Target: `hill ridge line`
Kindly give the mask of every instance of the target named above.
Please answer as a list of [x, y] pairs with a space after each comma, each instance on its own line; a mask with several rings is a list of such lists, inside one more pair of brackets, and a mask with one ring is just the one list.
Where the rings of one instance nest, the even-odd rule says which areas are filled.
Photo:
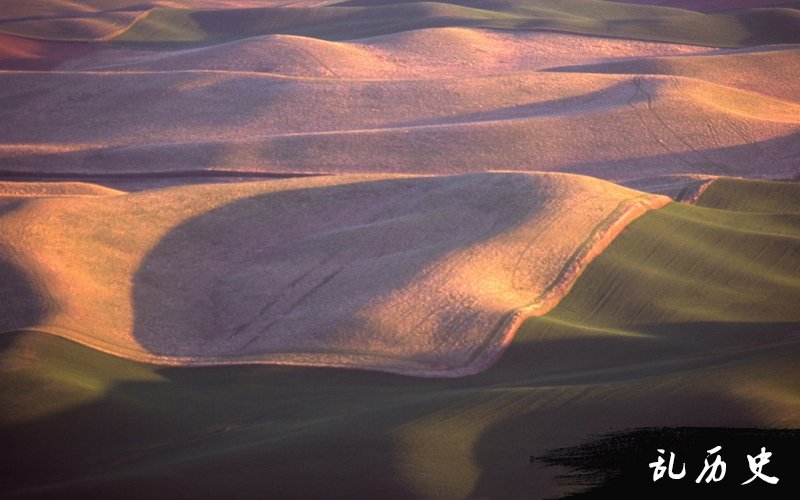
[[47, 324], [31, 325], [0, 333], [4, 334], [22, 330], [39, 331], [67, 339], [108, 354], [135, 361], [166, 366], [203, 366], [261, 364], [322, 367], [373, 370], [420, 377], [459, 377], [478, 373], [488, 368], [499, 359], [525, 319], [545, 314], [557, 305], [569, 291], [588, 264], [605, 250], [630, 222], [650, 211], [664, 206], [672, 202], [667, 196], [644, 194], [640, 193], [622, 201], [601, 221], [590, 232], [587, 238], [577, 247], [554, 279], [549, 283], [544, 291], [527, 305], [510, 311], [503, 315], [484, 343], [474, 349], [474, 353], [463, 365], [434, 367], [428, 362], [401, 358], [405, 366], [399, 367], [388, 366], [380, 361], [398, 359], [399, 356], [335, 352], [271, 352], [267, 354], [220, 356], [185, 356], [167, 355], [138, 351], [119, 344], [113, 344], [102, 339], [62, 325]]

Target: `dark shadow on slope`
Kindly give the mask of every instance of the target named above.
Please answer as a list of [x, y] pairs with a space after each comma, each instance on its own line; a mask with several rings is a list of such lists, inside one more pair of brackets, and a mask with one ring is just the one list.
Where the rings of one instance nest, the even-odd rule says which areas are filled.
[[[420, 410], [396, 411], [392, 396], [400, 398], [420, 383], [414, 379], [341, 370], [270, 367], [226, 367], [195, 369], [154, 368], [111, 357], [56, 337], [30, 333], [3, 337], [0, 358], [0, 412], [0, 440], [3, 444], [0, 496], [7, 498], [322, 498], [340, 497], [409, 498], [412, 494], [396, 475], [396, 455], [389, 431], [407, 419], [421, 417]], [[49, 399], [67, 398], [73, 391], [81, 391], [80, 383], [111, 385], [87, 403], [23, 423], [3, 424], [13, 411]], [[41, 364], [7, 372], [6, 367], [20, 365], [19, 358], [39, 359]], [[142, 376], [161, 380], [134, 380]]]
[[[9, 251], [0, 245], [0, 333], [18, 330], [35, 325], [47, 314], [48, 302], [39, 283], [17, 263]], [[14, 211], [14, 203], [10, 204], [0, 205], [0, 219], [5, 211]]]
[[[752, 138], [746, 122], [727, 119], [717, 127], [716, 134], [732, 137], [739, 145], [714, 148], [703, 147], [695, 137], [680, 128], [677, 119], [667, 128], [641, 106], [654, 154], [619, 159], [619, 142], [594, 144], [595, 157], [587, 162], [581, 149], [576, 156], [568, 152], [555, 159], [546, 153], [551, 146], [558, 150], [562, 146], [543, 144], [534, 127], [516, 127], [500, 121], [496, 127], [480, 124], [467, 131], [463, 127], [391, 130], [378, 133], [353, 134], [345, 131], [320, 134], [280, 136], [235, 143], [219, 141], [196, 143], [131, 146], [54, 154], [26, 153], [15, 157], [14, 166], [0, 160], [0, 167], [6, 172], [25, 170], [43, 176], [49, 175], [54, 164], [88, 176], [106, 174], [108, 165], [114, 165], [117, 173], [127, 175], [148, 175], [139, 165], [156, 165], [162, 171], [176, 173], [218, 168], [220, 159], [231, 158], [231, 152], [246, 153], [246, 161], [227, 160], [228, 171], [245, 170], [288, 175], [339, 172], [454, 173], [480, 172], [489, 170], [556, 171], [580, 174], [619, 181], [682, 173], [779, 178], [792, 178], [800, 172], [800, 134], [796, 133], [761, 141]], [[621, 135], [638, 135], [643, 124], [635, 121], [635, 129], [616, 126]], [[571, 130], [571, 138], [591, 133], [591, 126]]]
[[779, 44], [785, 43], [790, 44], [798, 43], [797, 37], [800, 32], [800, 10], [792, 8], [773, 8], [769, 9], [757, 9], [741, 11], [736, 13], [736, 18], [750, 35], [741, 40], [741, 46], [751, 46]]
[[[419, 379], [350, 370], [279, 367], [160, 368], [117, 359], [59, 338], [38, 334], [17, 334], [0, 338], [0, 407], [6, 420], [31, 407], [69, 396], [71, 390], [96, 391], [95, 401], [27, 422], [0, 426], [5, 459], [14, 458], [2, 478], [3, 493], [32, 496], [106, 498], [121, 495], [137, 498], [160, 496], [197, 498], [285, 496], [407, 498], [419, 493], [397, 469], [407, 457], [398, 447], [397, 432], [428, 420], [476, 443], [468, 460], [479, 468], [479, 476], [472, 497], [539, 497], [562, 492], [552, 478], [565, 469], [551, 470], [528, 458], [550, 456], [550, 463], [584, 466], [569, 453], [558, 463], [552, 450], [579, 446], [599, 435], [639, 427], [687, 426], [780, 427], [795, 421], [797, 338], [781, 338], [795, 325], [782, 320], [796, 314], [797, 284], [787, 279], [800, 254], [779, 251], [780, 260], [762, 250], [793, 241], [778, 235], [758, 234], [759, 245], [747, 244], [746, 230], [733, 230], [738, 240], [721, 240], [705, 225], [700, 232], [716, 244], [706, 258], [727, 262], [725, 254], [754, 252], [773, 264], [770, 274], [782, 277], [772, 285], [785, 299], [766, 301], [752, 281], [738, 285], [751, 291], [750, 302], [735, 309], [749, 309], [759, 322], [730, 322], [728, 301], [709, 298], [698, 284], [680, 279], [697, 273], [681, 260], [696, 261], [685, 245], [673, 252], [670, 241], [693, 226], [671, 227], [669, 218], [696, 211], [717, 222], [727, 212], [675, 205], [640, 218], [589, 267], [562, 304], [548, 316], [527, 321], [499, 363], [482, 374], [455, 380]], [[620, 463], [638, 463], [645, 478], [652, 477], [647, 465], [654, 457], [652, 435], [632, 434], [620, 453], [610, 453], [608, 446], [593, 447], [610, 460], [585, 464], [602, 476]], [[606, 299], [605, 290], [615, 287], [627, 268], [639, 289], [625, 286], [627, 300]], [[737, 274], [758, 278], [763, 271], [735, 266], [714, 271], [716, 278], [732, 284]], [[613, 326], [639, 335], [600, 336], [606, 317], [617, 319]], [[722, 315], [719, 321], [676, 322], [692, 312], [701, 316]], [[653, 314], [663, 314], [662, 302], [671, 304], [661, 322], [645, 322]], [[669, 270], [665, 279], [647, 273], [648, 266]], [[681, 435], [659, 430], [669, 447]], [[415, 457], [428, 467], [442, 464], [424, 455]], [[664, 301], [650, 301], [644, 290], [655, 289]], [[568, 329], [558, 318], [586, 323]], [[649, 311], [631, 305], [643, 297]], [[435, 478], [439, 470], [414, 469]], [[19, 364], [16, 360], [39, 360], [39, 365]], [[665, 264], [652, 257], [654, 252], [667, 259]]]
[[[631, 81], [623, 81], [599, 90], [557, 99], [505, 107], [490, 110], [421, 119], [387, 124], [386, 128], [444, 125], [467, 124], [501, 120], [530, 119], [546, 116], [562, 116], [588, 114], [611, 108], [628, 106], [637, 102], [630, 99], [630, 95], [634, 93], [634, 87]], [[537, 91], [536, 84], [528, 85], [529, 93], [534, 96]], [[628, 94], [618, 92], [627, 89]]]
[[[691, 373], [691, 369], [625, 375], [614, 382], [633, 385], [634, 389], [608, 392], [609, 380], [602, 377], [548, 379], [539, 376], [535, 359], [510, 359], [516, 367], [498, 377], [493, 371], [459, 380], [430, 380], [348, 370], [257, 366], [201, 368], [159, 368], [114, 358], [60, 338], [26, 332], [4, 338], [0, 356], [0, 404], [7, 411], [66, 396], [83, 385], [109, 384], [89, 402], [22, 423], [0, 425], [0, 438], [4, 445], [0, 492], [7, 498], [108, 498], [122, 495], [128, 498], [265, 498], [337, 498], [352, 497], [409, 498], [420, 494], [401, 472], [408, 458], [398, 446], [397, 433], [410, 424], [456, 408], [483, 414], [483, 405], [511, 390], [521, 398], [553, 400], [520, 417], [518, 404], [503, 409], [505, 418], [482, 433], [474, 450], [481, 477], [472, 495], [483, 498], [540, 496], [551, 491], [553, 471], [530, 466], [529, 456], [590, 439], [595, 434], [613, 429], [652, 425], [661, 414], [677, 415], [690, 426], [722, 422], [753, 426], [763, 423], [745, 404], [697, 385], [685, 385], [683, 393], [658, 384]], [[731, 365], [707, 363], [695, 374], [698, 379]], [[39, 364], [10, 372], [5, 369], [21, 358], [38, 360]], [[483, 426], [481, 419], [462, 429], [465, 440]], [[415, 457], [430, 467], [437, 463], [424, 454]], [[438, 470], [418, 470], [419, 475], [439, 475]], [[597, 350], [592, 344], [574, 347]]]
[[[351, 349], [392, 362], [383, 351], [368, 351], [388, 342], [402, 342], [414, 336], [412, 331], [386, 331], [379, 339], [374, 326], [365, 325], [359, 310], [403, 288], [423, 274], [447, 264], [442, 257], [501, 234], [554, 201], [547, 195], [533, 197], [528, 190], [511, 188], [525, 178], [490, 175], [381, 180], [334, 186], [289, 190], [242, 199], [195, 216], [170, 230], [142, 261], [133, 279], [134, 337], [146, 350], [158, 355], [224, 359], [259, 358], [266, 355], [327, 353], [347, 355]], [[443, 353], [416, 353], [413, 359], [425, 366], [459, 366], [464, 360], [439, 359]], [[441, 321], [454, 333], [463, 317], [446, 317], [446, 311], [431, 310], [425, 321]]]
[[[56, 183], [68, 181], [77, 181], [90, 183], [127, 192], [132, 192], [169, 187], [212, 183], [217, 184], [251, 182], [255, 180], [276, 179], [317, 176], [319, 174], [291, 173], [277, 173], [244, 171], [240, 172], [228, 171], [199, 170], [197, 171], [171, 171], [163, 172], [133, 173], [90, 174], [78, 172], [50, 172], [42, 174], [24, 171], [0, 171], [0, 181], [5, 180], [33, 182], [51, 182]], [[4, 208], [0, 205], [0, 216]]]
[[[762, 141], [756, 141], [747, 137], [746, 127], [729, 120], [730, 134], [741, 134], [743, 143], [735, 146], [715, 148], [691, 148], [687, 151], [666, 152], [662, 154], [617, 160], [607, 160], [600, 158], [592, 162], [580, 162], [558, 165], [553, 171], [588, 174], [604, 179], [633, 179], [681, 173], [739, 177], [763, 177], [773, 179], [788, 179], [799, 173], [798, 159], [800, 159], [800, 134], [795, 133]], [[668, 129], [652, 131], [653, 140], [664, 138], [670, 141], [685, 140], [691, 145], [693, 138], [677, 129]], [[597, 154], [601, 155], [603, 151], [600, 147]]]
[[[777, 473], [783, 482], [776, 498], [795, 498], [800, 486], [797, 475], [792, 472], [798, 430], [773, 430], [795, 424], [794, 401], [798, 379], [795, 363], [800, 344], [796, 342], [741, 354], [737, 359], [708, 359], [670, 371], [644, 368], [612, 379], [600, 373], [580, 379], [574, 378], [571, 385], [550, 387], [528, 412], [495, 422], [482, 432], [473, 449], [475, 460], [482, 473], [471, 497], [492, 499], [501, 490], [505, 497], [552, 498], [574, 494], [578, 498], [618, 498], [622, 497], [675, 498], [674, 493], [689, 493], [688, 498], [740, 489], [742, 493], [774, 493], [775, 489], [761, 485], [739, 486], [751, 476], [746, 473], [746, 454], [757, 455], [762, 445], [775, 453], [772, 463], [763, 471]], [[655, 461], [658, 455], [657, 449], [677, 452], [679, 460], [686, 462], [688, 481], [681, 483], [666, 478], [654, 484], [648, 464]], [[694, 481], [701, 471], [706, 451], [716, 445], [722, 445], [722, 454], [729, 467], [726, 482], [697, 485]], [[574, 345], [578, 348], [602, 350], [600, 345]], [[652, 428], [644, 431], [630, 431], [642, 427]], [[685, 425], [702, 429], [679, 429]], [[785, 396], [771, 399], [772, 393]]]
[[753, 323], [731, 322], [688, 322], [628, 327], [631, 334], [616, 336], [599, 328], [595, 330], [591, 326], [571, 327], [553, 325], [546, 316], [542, 318], [531, 318], [523, 325], [512, 343], [493, 367], [478, 376], [464, 379], [480, 383], [501, 382], [526, 386], [537, 385], [554, 387], [572, 385], [614, 383], [624, 380], [644, 379], [703, 369], [708, 366], [736, 364], [743, 360], [797, 341], [800, 330], [800, 322]]

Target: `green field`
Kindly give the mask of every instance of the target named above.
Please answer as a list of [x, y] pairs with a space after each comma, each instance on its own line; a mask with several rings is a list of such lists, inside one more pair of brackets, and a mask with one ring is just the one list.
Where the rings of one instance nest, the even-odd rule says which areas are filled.
[[635, 220], [607, 250], [590, 264], [567, 297], [549, 315], [528, 319], [499, 363], [482, 374], [458, 379], [422, 379], [359, 371], [265, 366], [204, 368], [168, 368], [134, 363], [108, 356], [59, 338], [33, 332], [0, 336], [0, 442], [8, 464], [0, 473], [1, 498], [45, 497], [62, 498], [270, 498], [275, 496], [356, 497], [537, 497], [554, 494], [553, 471], [528, 464], [528, 456], [587, 440], [590, 435], [614, 429], [658, 425], [796, 426], [800, 420], [800, 374], [795, 367], [800, 345], [795, 335], [800, 321], [800, 184], [720, 179], [708, 189], [695, 206], [672, 204]]
[[[330, 6], [307, 8], [262, 8], [218, 10], [201, 10], [158, 8], [113, 39], [118, 44], [148, 46], [195, 46], [271, 34], [299, 35], [328, 40], [349, 40], [433, 27], [473, 27], [503, 29], [538, 29], [583, 34], [723, 47], [737, 47], [784, 43], [797, 43], [800, 39], [800, 11], [788, 8], [747, 9], [715, 14], [705, 14], [681, 9], [624, 4], [594, 0], [513, 0], [501, 2], [480, 0], [444, 2], [381, 2], [371, 5], [338, 4]], [[97, 25], [97, 19], [86, 18], [35, 24], [10, 22], [0, 25], [0, 32], [52, 39], [87, 38], [87, 24]]]

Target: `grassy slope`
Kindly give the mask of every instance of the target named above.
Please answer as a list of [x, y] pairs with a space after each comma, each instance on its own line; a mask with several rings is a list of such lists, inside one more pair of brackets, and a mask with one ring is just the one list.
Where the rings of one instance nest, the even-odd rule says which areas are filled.
[[0, 492], [105, 498], [112, 496], [195, 498], [236, 494], [245, 497], [297, 492], [329, 497], [358, 493], [384, 497], [431, 496], [540, 496], [550, 492], [552, 471], [529, 465], [526, 458], [557, 446], [576, 444], [593, 433], [635, 426], [672, 425], [800, 426], [797, 360], [800, 344], [785, 337], [800, 322], [800, 185], [722, 180], [707, 190], [697, 206], [674, 204], [638, 219], [590, 266], [561, 305], [545, 317], [528, 320], [499, 364], [480, 375], [453, 380], [426, 380], [342, 370], [265, 367], [166, 369], [116, 359], [56, 338], [32, 333], [0, 337], [0, 401], [4, 454], [15, 457], [15, 467], [5, 469], [0, 477]]
[[22, 19], [17, 21], [9, 21], [0, 23], [0, 32], [7, 34], [44, 40], [92, 41], [106, 39], [114, 36], [129, 28], [142, 13], [134, 12], [107, 12], [100, 15], [87, 15], [87, 17], [43, 18]]
[[797, 43], [800, 39], [800, 14], [797, 10], [776, 8], [746, 10], [719, 14], [703, 14], [685, 10], [659, 7], [629, 5], [593, 0], [517, 0], [499, 3], [486, 1], [445, 3], [419, 2], [384, 5], [347, 7], [337, 6], [299, 9], [281, 8], [218, 10], [156, 9], [114, 40], [120, 43], [149, 45], [170, 44], [200, 45], [275, 33], [301, 35], [330, 40], [355, 39], [409, 30], [445, 26], [479, 27], [505, 29], [547, 29], [575, 33], [713, 46], [735, 47], [777, 43]]

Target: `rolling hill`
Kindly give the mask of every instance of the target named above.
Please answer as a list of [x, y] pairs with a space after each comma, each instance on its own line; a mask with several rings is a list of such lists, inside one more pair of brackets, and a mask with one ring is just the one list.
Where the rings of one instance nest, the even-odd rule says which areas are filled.
[[496, 361], [525, 316], [543, 314], [557, 304], [582, 270], [633, 218], [670, 200], [589, 178], [569, 175], [497, 173], [450, 177], [315, 177], [244, 184], [187, 186], [128, 194], [69, 196], [56, 192], [33, 198], [11, 182], [0, 222], [0, 246], [8, 273], [0, 313], [0, 331], [33, 329], [53, 333], [126, 358], [163, 364], [200, 365], [235, 363], [268, 363], [365, 368], [420, 376], [462, 376], [480, 371]]
[[[2, 498], [553, 498], [585, 493], [598, 498], [689, 498], [704, 494], [797, 499], [800, 485], [790, 456], [800, 439], [800, 162], [800, 3], [744, 0], [641, 0], [648, 5], [595, 0], [196, 0], [0, 1], [0, 429]], [[677, 451], [693, 476], [711, 446], [722, 446], [729, 476], [723, 485], [652, 479], [648, 466], [660, 449]], [[775, 457], [766, 469], [780, 476], [780, 486], [742, 483], [746, 456], [766, 445]]]
[[91, 41], [111, 40], [124, 45], [169, 46], [203, 45], [269, 34], [284, 34], [305, 36], [329, 40], [350, 40], [412, 30], [441, 27], [473, 27], [520, 30], [547, 30], [582, 34], [721, 47], [735, 47], [798, 42], [800, 15], [795, 9], [775, 7], [707, 14], [668, 7], [625, 4], [596, 0], [517, 0], [498, 2], [487, 0], [466, 0], [448, 2], [402, 2], [380, 0], [364, 2], [352, 1], [319, 6], [289, 6], [238, 8], [187, 9], [181, 4], [177, 8], [146, 4], [135, 10], [112, 10], [34, 17], [11, 17], [0, 22], [0, 33], [50, 40]]
[[[154, 72], [54, 72], [43, 79], [39, 73], [18, 71], [0, 74], [5, 102], [14, 103], [0, 110], [4, 144], [0, 145], [0, 171], [37, 176], [53, 173], [83, 175], [121, 173], [142, 175], [161, 172], [228, 171], [279, 173], [382, 173], [447, 174], [497, 169], [565, 171], [614, 180], [683, 173], [787, 178], [797, 174], [798, 103], [685, 77], [659, 76], [531, 73], [475, 78], [375, 81], [285, 78], [255, 73], [188, 71]], [[77, 113], [86, 118], [80, 127], [71, 126]]]
[[211, 498], [226, 494], [234, 484], [238, 494], [254, 496], [379, 494], [391, 498], [414, 496], [551, 496], [574, 491], [554, 478], [564, 470], [529, 464], [528, 456], [579, 443], [591, 434], [642, 426], [798, 427], [800, 420], [796, 404], [800, 270], [798, 184], [719, 179], [692, 205], [673, 203], [638, 218], [585, 270], [569, 294], [549, 314], [526, 320], [498, 364], [480, 374], [456, 379], [423, 379], [336, 369], [266, 366], [168, 368], [129, 362], [53, 336], [29, 332], [3, 335], [0, 364], [3, 440], [16, 465], [0, 479], [5, 498], [76, 496], [101, 498], [125, 493], [141, 497], [160, 495]]

